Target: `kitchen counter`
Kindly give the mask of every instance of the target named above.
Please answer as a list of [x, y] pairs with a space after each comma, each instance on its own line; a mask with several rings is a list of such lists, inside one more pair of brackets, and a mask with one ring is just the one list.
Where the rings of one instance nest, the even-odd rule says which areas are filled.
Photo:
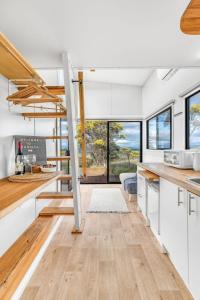
[[55, 172], [55, 176], [51, 179], [34, 182], [26, 183], [21, 183], [11, 182], [6, 178], [0, 180], [0, 218], [2, 218], [24, 202], [25, 201], [30, 198], [34, 196], [47, 186], [57, 179], [62, 173], [63, 172]]
[[192, 193], [197, 194], [195, 195], [200, 196], [200, 185], [195, 184], [190, 182], [187, 177], [200, 177], [200, 172], [198, 172], [191, 170], [185, 170], [167, 166], [163, 163], [138, 163], [137, 165], [142, 168], [147, 170], [163, 178], [176, 184]]

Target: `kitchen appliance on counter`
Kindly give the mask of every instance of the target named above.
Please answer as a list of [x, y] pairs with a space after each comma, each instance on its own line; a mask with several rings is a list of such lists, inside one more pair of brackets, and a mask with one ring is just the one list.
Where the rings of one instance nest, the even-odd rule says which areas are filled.
[[182, 169], [193, 169], [193, 163], [194, 151], [188, 150], [164, 150], [164, 162], [166, 165]]

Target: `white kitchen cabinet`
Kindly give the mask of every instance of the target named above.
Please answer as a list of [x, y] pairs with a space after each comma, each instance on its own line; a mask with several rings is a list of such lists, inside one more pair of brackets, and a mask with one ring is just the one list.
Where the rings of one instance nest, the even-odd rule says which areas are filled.
[[162, 178], [160, 180], [160, 235], [162, 243], [166, 249], [169, 254], [171, 260], [175, 266], [177, 270], [182, 277], [186, 284], [188, 283], [188, 254], [187, 215], [187, 192], [183, 189], [172, 183]]
[[146, 218], [147, 214], [147, 205], [146, 201], [147, 199], [146, 195], [147, 191], [146, 183], [146, 179], [138, 173], [137, 176], [137, 200], [139, 208], [141, 211], [144, 217]]
[[148, 182], [147, 187], [147, 215], [149, 222], [149, 224], [153, 232], [156, 235], [157, 239], [160, 232], [160, 213], [159, 194], [159, 182]]
[[188, 238], [189, 260], [189, 286], [192, 293], [195, 299], [198, 300], [200, 299], [200, 197], [190, 193], [188, 193]]

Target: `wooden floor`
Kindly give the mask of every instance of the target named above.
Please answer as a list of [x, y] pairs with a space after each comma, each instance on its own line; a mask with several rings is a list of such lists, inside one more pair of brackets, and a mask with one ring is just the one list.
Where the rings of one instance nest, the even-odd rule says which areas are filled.
[[[58, 299], [73, 300], [94, 300], [98, 299], [105, 300], [115, 300], [119, 299], [124, 300], [179, 300], [183, 299], [188, 300], [192, 299], [180, 278], [166, 255], [160, 253], [159, 248], [149, 229], [144, 224], [142, 217], [136, 210], [136, 203], [131, 203], [129, 207], [133, 213], [127, 214], [85, 214], [85, 223], [84, 232], [79, 235], [72, 235], [71, 231], [73, 224], [73, 216], [65, 217], [28, 285], [21, 299], [26, 300], [36, 299], [39, 300], [45, 299], [52, 300]], [[94, 185], [82, 185], [83, 211], [87, 208]], [[110, 188], [106, 185], [102, 185], [103, 188]]]

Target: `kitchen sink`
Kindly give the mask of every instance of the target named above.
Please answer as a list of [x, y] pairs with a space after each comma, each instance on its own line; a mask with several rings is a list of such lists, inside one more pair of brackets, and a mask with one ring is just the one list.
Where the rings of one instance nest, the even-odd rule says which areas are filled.
[[200, 185], [200, 177], [194, 177], [192, 178], [193, 177], [187, 179], [193, 183], [198, 184]]

